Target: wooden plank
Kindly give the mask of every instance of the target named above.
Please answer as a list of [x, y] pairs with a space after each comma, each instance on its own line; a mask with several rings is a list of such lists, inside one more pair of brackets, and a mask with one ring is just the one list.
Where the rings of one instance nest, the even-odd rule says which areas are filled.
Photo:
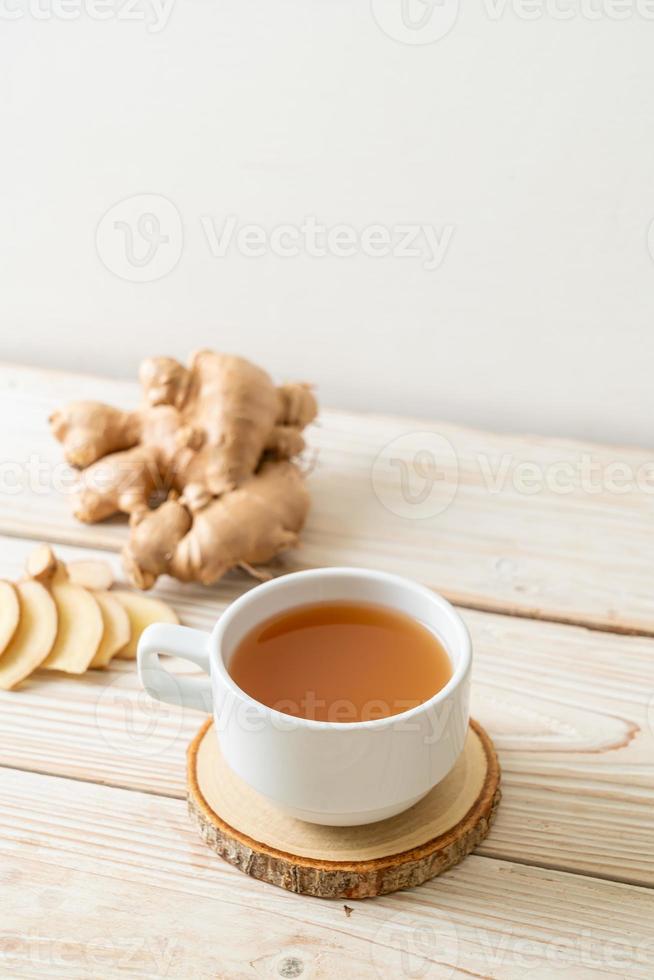
[[[534, 437], [493, 434], [442, 423], [324, 411], [308, 438], [317, 460], [309, 479], [314, 504], [302, 548], [286, 557], [285, 568], [347, 564], [394, 570], [423, 581], [459, 603], [476, 608], [654, 635], [654, 598], [647, 583], [654, 558], [654, 524], [651, 519], [654, 484], [654, 455], [650, 451]], [[70, 517], [66, 490], [71, 479], [57, 444], [48, 433], [47, 417], [54, 408], [74, 398], [95, 398], [126, 407], [135, 404], [139, 392], [134, 384], [77, 375], [8, 366], [0, 367], [1, 531], [116, 550], [127, 536], [125, 526], [116, 520], [87, 528]]]
[[460, 866], [420, 888], [379, 899], [349, 903], [349, 916], [341, 903], [300, 897], [250, 879], [217, 858], [195, 835], [181, 801], [5, 769], [1, 771], [0, 851], [2, 855], [3, 905], [0, 957], [3, 973], [29, 978], [53, 977], [221, 977], [393, 978], [405, 976], [516, 978], [651, 977], [654, 964], [651, 924], [654, 913], [654, 894], [646, 889], [471, 856]]
[[[481, 853], [654, 885], [654, 729], [654, 641], [465, 610], [474, 645], [473, 713], [493, 737], [502, 763], [504, 796], [493, 830]], [[0, 764], [183, 797], [185, 748], [203, 721], [200, 714], [153, 702], [142, 692], [133, 665], [124, 661], [106, 672], [93, 671], [82, 678], [53, 677], [42, 671], [16, 692], [0, 693]], [[231, 579], [215, 589], [167, 584], [158, 591], [176, 606], [186, 624], [206, 629], [246, 584]], [[0, 575], [17, 575], [32, 544], [21, 539], [0, 538]], [[92, 552], [62, 547], [58, 551], [68, 560]], [[184, 671], [196, 669], [177, 662], [173, 669]], [[117, 555], [108, 557], [118, 567]]]

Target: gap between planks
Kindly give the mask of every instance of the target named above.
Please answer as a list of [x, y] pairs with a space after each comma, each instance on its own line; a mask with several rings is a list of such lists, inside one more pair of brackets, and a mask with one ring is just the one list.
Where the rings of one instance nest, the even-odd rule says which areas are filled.
[[[573, 875], [586, 879], [611, 882], [650, 890], [654, 890], [654, 883], [613, 874], [587, 871], [562, 864], [513, 856], [509, 858], [483, 843], [483, 854], [478, 847], [473, 853], [479, 858], [500, 862], [507, 865], [518, 865], [530, 868], [554, 871], [558, 873]], [[181, 798], [179, 794], [140, 787], [134, 787], [104, 779], [63, 774], [28, 766], [15, 767], [0, 764], [0, 772], [16, 773], [24, 772], [39, 776], [76, 783], [101, 786], [111, 789], [180, 802]], [[189, 827], [194, 826], [189, 817]]]
[[[519, 619], [583, 628], [596, 632], [617, 635], [654, 638], [654, 628], [632, 627], [626, 624], [617, 623], [613, 625], [582, 616], [570, 616], [549, 614], [537, 608], [525, 609], [499, 601], [489, 600], [485, 602], [481, 600], [470, 601], [470, 597], [442, 587], [438, 592], [458, 609], [476, 612], [482, 612]], [[88, 542], [88, 525], [80, 525], [79, 530], [70, 530], [65, 533], [49, 531], [48, 536], [35, 536], [33, 525], [26, 524], [24, 532], [20, 531], [21, 525], [14, 522], [14, 528], [2, 528], [1, 536], [22, 541], [29, 541], [37, 544], [46, 541], [54, 546], [74, 547], [94, 552], [101, 552], [111, 555], [121, 554], [115, 544], [101, 540], [92, 543]], [[298, 571], [320, 566], [304, 565], [279, 571], [279, 575], [294, 571]], [[227, 579], [236, 574], [242, 576], [241, 572], [233, 571], [227, 574]], [[163, 576], [162, 581], [170, 580], [168, 576]], [[273, 570], [272, 577], [278, 577]], [[256, 585], [256, 581], [252, 579], [252, 584]]]
[[[365, 966], [375, 944], [393, 953], [397, 960], [382, 975], [400, 976], [406, 936], [437, 925], [438, 939], [427, 952], [428, 963], [438, 964], [444, 952], [453, 974], [520, 980], [525, 976], [524, 956], [530, 955], [535, 977], [553, 964], [549, 954], [567, 950], [572, 959], [566, 976], [584, 976], [585, 938], [600, 961], [590, 975], [617, 975], [609, 969], [614, 944], [631, 952], [634, 968], [628, 976], [651, 977], [651, 917], [654, 907], [651, 890], [475, 855], [439, 878], [417, 888], [375, 900], [356, 902], [346, 924], [342, 902], [305, 898], [261, 884], [215, 858], [188, 826], [183, 801], [159, 800], [110, 788], [87, 786], [71, 798], [64, 778], [34, 775], [5, 768], [1, 848], [6, 869], [6, 914], [2, 934], [42, 937], [70, 936], [71, 908], [78, 917], [79, 943], [88, 943], [99, 936], [133, 935], [125, 926], [147, 906], [162, 931], [187, 940], [170, 976], [191, 976], [191, 959], [209, 945], [225, 958], [240, 956], [240, 949], [259, 949], [259, 955], [279, 957], [297, 944], [309, 976], [342, 977], [343, 956], [355, 951], [352, 945], [363, 942], [356, 965]], [[327, 954], [336, 934], [339, 938], [329, 970], [311, 956]], [[192, 975], [216, 976], [204, 966]], [[356, 976], [377, 975], [370, 965]], [[198, 923], [191, 943], [190, 922]]]
[[[44, 777], [68, 781], [72, 783], [101, 786], [131, 793], [137, 793], [158, 798], [180, 801], [181, 797], [177, 794], [160, 789], [148, 789], [144, 787], [131, 786], [119, 782], [97, 777], [58, 773], [28, 765], [14, 766], [0, 764], [0, 773], [7, 772], [11, 773], [22, 772]], [[506, 860], [501, 857], [497, 860]], [[524, 863], [517, 861], [513, 863]]]
[[492, 847], [484, 846], [483, 855], [477, 849], [474, 853], [478, 856], [498, 861], [502, 861], [531, 868], [554, 871], [558, 873], [573, 874], [583, 878], [588, 878], [621, 884], [650, 890], [654, 891], [654, 883], [634, 878], [628, 878], [613, 874], [587, 871], [552, 862], [542, 861], [531, 861], [527, 858], [517, 857], [508, 858], [495, 851]]
[[[602, 631], [654, 635], [654, 604], [645, 584], [654, 558], [654, 527], [651, 520], [651, 489], [635, 482], [617, 492], [607, 480], [616, 464], [633, 474], [652, 465], [652, 451], [546, 437], [499, 434], [432, 420], [348, 413], [324, 409], [320, 424], [308, 433], [309, 448], [318, 454], [318, 464], [308, 479], [313, 502], [301, 549], [287, 556], [288, 569], [346, 564], [391, 570], [423, 582], [465, 607], [551, 622], [586, 625]], [[5, 459], [20, 467], [20, 494], [13, 485], [2, 493], [0, 529], [8, 533], [118, 551], [127, 531], [115, 522], [79, 527], [71, 516], [65, 487], [50, 485], [47, 493], [29, 477], [32, 457], [53, 474], [64, 464], [61, 449], [48, 430], [48, 413], [72, 398], [94, 398], [125, 407], [136, 405], [140, 394], [136, 383], [0, 364], [0, 439]], [[400, 474], [414, 473], [415, 453], [435, 435], [443, 451], [431, 453], [439, 466], [437, 507], [409, 514]], [[542, 480], [535, 495], [517, 479], [523, 466], [535, 467]], [[563, 465], [574, 474], [565, 493], [546, 476]], [[587, 456], [602, 478], [598, 487], [588, 485], [579, 466]]]
[[484, 612], [508, 617], [514, 619], [523, 619], [535, 622], [549, 623], [586, 629], [593, 632], [624, 636], [640, 636], [646, 638], [654, 638], [654, 629], [637, 628], [619, 624], [613, 626], [600, 622], [582, 618], [559, 616], [544, 614], [539, 610], [525, 610], [507, 607], [496, 606], [491, 602], [487, 603], [479, 602], [472, 604], [465, 598], [459, 599], [456, 594], [444, 592], [443, 594], [456, 608], [476, 612]]

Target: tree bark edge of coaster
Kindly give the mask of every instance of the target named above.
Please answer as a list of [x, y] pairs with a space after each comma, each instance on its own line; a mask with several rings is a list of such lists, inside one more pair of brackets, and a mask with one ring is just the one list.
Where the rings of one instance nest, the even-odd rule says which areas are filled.
[[[465, 746], [453, 771], [417, 805], [391, 819], [362, 827], [322, 827], [304, 823], [284, 814], [245, 785], [223, 762], [212, 728], [212, 719], [208, 719], [188, 748], [187, 780], [189, 812], [206, 844], [227, 862], [254, 878], [302, 895], [338, 899], [374, 897], [421, 884], [461, 862], [488, 834], [500, 801], [500, 769], [493, 743], [481, 725], [472, 720]], [[446, 827], [427, 839], [419, 840], [421, 820], [426, 827], [441, 817], [438, 812], [447, 791]], [[331, 860], [325, 856], [337, 843], [340, 859]], [[314, 843], [318, 858], [306, 852]], [[368, 856], [357, 858], [357, 846]], [[257, 825], [257, 804], [263, 815]], [[381, 856], [369, 856], [378, 846]], [[297, 846], [300, 839], [305, 837], [302, 848]]]

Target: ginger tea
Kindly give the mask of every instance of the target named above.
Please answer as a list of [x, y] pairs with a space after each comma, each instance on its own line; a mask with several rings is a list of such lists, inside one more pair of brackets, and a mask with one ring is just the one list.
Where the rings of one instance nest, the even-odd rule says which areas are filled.
[[423, 703], [444, 687], [452, 675], [452, 667], [447, 652], [434, 633], [407, 615], [384, 606], [354, 602], [340, 601], [308, 604], [292, 608], [257, 625], [242, 640], [231, 657], [228, 670], [235, 683], [256, 701], [289, 715], [331, 722], [351, 723], [394, 715]]

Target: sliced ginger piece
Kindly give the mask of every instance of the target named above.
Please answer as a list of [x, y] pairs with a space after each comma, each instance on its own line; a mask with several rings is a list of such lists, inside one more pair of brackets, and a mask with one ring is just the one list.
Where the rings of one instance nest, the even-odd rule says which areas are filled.
[[114, 580], [113, 572], [109, 563], [101, 560], [77, 560], [66, 563], [65, 569], [69, 580], [73, 583], [98, 592], [110, 589]]
[[53, 649], [43, 664], [44, 669], [64, 671], [68, 673], [79, 674], [84, 673], [97, 653], [103, 636], [104, 628], [102, 613], [99, 604], [91, 593], [82, 587], [67, 581], [52, 583], [50, 591], [56, 605], [59, 619], [57, 635]]
[[29, 577], [44, 584], [49, 583], [57, 570], [59, 563], [49, 545], [45, 544], [41, 544], [29, 554], [25, 565], [26, 571]]
[[60, 582], [69, 581], [88, 589], [104, 591], [110, 589], [114, 579], [113, 573], [109, 563], [98, 559], [82, 559], [65, 563], [57, 559], [50, 546], [46, 544], [41, 544], [31, 552], [26, 561], [26, 570], [29, 577], [48, 585], [53, 582]]
[[124, 648], [129, 643], [131, 636], [130, 618], [124, 606], [110, 593], [106, 591], [95, 591], [94, 596], [100, 608], [103, 621], [104, 630], [101, 642], [95, 655], [90, 664], [90, 668], [99, 668], [106, 667], [114, 655]]
[[18, 626], [10, 642], [0, 657], [0, 689], [9, 690], [39, 667], [51, 652], [57, 636], [58, 620], [57, 608], [47, 588], [37, 581], [27, 580], [16, 585], [20, 609], [20, 617]]
[[20, 605], [18, 596], [12, 583], [4, 580], [0, 580], [0, 654], [5, 650], [15, 633], [19, 623], [20, 615]]
[[110, 594], [123, 605], [129, 617], [131, 628], [131, 636], [127, 645], [114, 656], [120, 659], [135, 659], [139, 638], [144, 629], [149, 625], [156, 622], [179, 623], [179, 618], [172, 608], [160, 600], [137, 593], [123, 590], [115, 590]]
[[25, 568], [29, 577], [48, 587], [54, 583], [58, 583], [69, 580], [65, 564], [57, 558], [49, 545], [41, 544], [30, 553], [26, 561]]

